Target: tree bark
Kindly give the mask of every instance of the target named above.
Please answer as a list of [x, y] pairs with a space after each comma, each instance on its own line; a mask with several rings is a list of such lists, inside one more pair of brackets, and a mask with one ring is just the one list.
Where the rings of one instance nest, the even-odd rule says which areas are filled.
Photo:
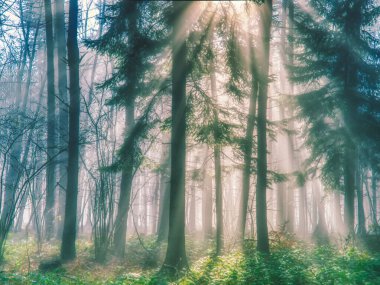
[[171, 168], [170, 191], [169, 220], [169, 226], [168, 243], [166, 255], [162, 270], [167, 272], [168, 274], [173, 275], [180, 270], [188, 267], [185, 246], [185, 180], [186, 158], [186, 93], [187, 57], [187, 49], [183, 31], [182, 22], [180, 21], [185, 9], [191, 2], [179, 1], [172, 1], [174, 19], [172, 41], [173, 56], [172, 65], [172, 118], [171, 141]]
[[209, 148], [206, 144], [205, 149], [205, 159], [203, 169], [203, 176], [202, 174], [203, 179], [202, 202], [202, 225], [204, 237], [206, 240], [212, 238], [212, 221], [213, 217], [212, 196], [212, 180], [211, 176], [207, 173], [208, 167]]
[[[126, 149], [126, 152], [124, 156], [126, 160], [122, 172], [120, 188], [120, 193], [117, 214], [115, 221], [114, 244], [114, 248], [116, 255], [120, 257], [124, 257], [125, 253], [125, 249], [127, 228], [128, 214], [130, 206], [130, 198], [132, 189], [132, 185], [134, 173], [134, 143], [132, 143], [131, 147]], [[135, 118], [134, 114], [135, 112], [134, 99], [126, 106], [125, 125], [126, 133], [125, 137], [127, 138], [132, 132], [135, 126]]]
[[76, 249], [75, 244], [76, 238], [77, 216], [78, 177], [79, 171], [79, 134], [80, 104], [79, 58], [78, 38], [78, 0], [70, 0], [69, 5], [69, 15], [67, 49], [68, 54], [69, 76], [70, 81], [69, 90], [70, 96], [69, 121], [68, 163], [67, 185], [64, 224], [61, 248], [61, 257], [63, 261], [68, 261], [74, 259], [76, 256]]
[[354, 234], [354, 215], [355, 185], [355, 165], [353, 155], [352, 153], [355, 153], [354, 147], [347, 141], [344, 151], [344, 194], [345, 192], [344, 199], [344, 221], [347, 234]]
[[57, 52], [58, 90], [59, 105], [58, 136], [58, 143], [61, 153], [58, 158], [59, 181], [58, 194], [58, 209], [56, 222], [57, 226], [57, 237], [62, 237], [63, 221], [65, 202], [65, 192], [67, 188], [67, 175], [68, 153], [67, 154], [69, 112], [67, 107], [69, 103], [68, 101], [67, 88], [67, 80], [66, 47], [64, 7], [64, 0], [56, 0], [55, 9], [55, 16], [54, 20], [56, 48]]
[[359, 162], [357, 159], [356, 176], [356, 183], [357, 205], [358, 225], [357, 232], [359, 236], [365, 236], [366, 234], [365, 218], [365, 214], [363, 200], [363, 185], [362, 176], [359, 164]]
[[163, 140], [162, 149], [160, 171], [160, 192], [159, 213], [159, 217], [157, 233], [157, 242], [160, 243], [168, 238], [169, 220], [170, 189], [169, 176], [169, 165], [170, 167], [169, 147], [167, 142]]
[[262, 27], [261, 31], [262, 39], [262, 59], [259, 85], [258, 104], [257, 133], [258, 148], [257, 165], [257, 176], [256, 199], [256, 215], [257, 237], [257, 250], [264, 253], [269, 253], [269, 244], [267, 220], [266, 187], [267, 189], [267, 109], [268, 87], [268, 83], [270, 44], [270, 36], [272, 17], [272, 1], [268, 0], [263, 4], [261, 12], [261, 23]]
[[55, 132], [55, 100], [54, 79], [55, 81], [54, 72], [54, 49], [53, 26], [53, 20], [51, 4], [51, 0], [44, 0], [45, 13], [46, 37], [47, 63], [47, 141], [47, 157], [46, 180], [46, 203], [44, 212], [45, 226], [45, 236], [48, 241], [54, 235], [54, 217], [55, 189], [55, 167], [56, 165], [54, 156], [56, 151]]
[[[253, 65], [257, 63], [252, 61], [251, 74], [251, 91], [249, 103], [249, 111], [247, 119], [247, 125], [246, 132], [243, 145], [243, 152], [244, 160], [242, 180], [242, 189], [241, 202], [239, 222], [240, 224], [240, 236], [242, 241], [244, 240], [246, 224], [246, 219], [247, 215], [250, 185], [251, 170], [252, 164], [253, 140], [253, 135], [255, 122], [256, 112], [256, 105], [258, 93], [258, 84], [256, 76]], [[250, 49], [253, 51], [253, 47], [251, 45]], [[253, 54], [251, 51], [251, 58]], [[251, 41], [249, 44], [252, 45]]]
[[375, 167], [372, 167], [371, 174], [371, 179], [372, 197], [372, 223], [374, 226], [378, 226], [377, 215], [377, 174], [374, 168]]

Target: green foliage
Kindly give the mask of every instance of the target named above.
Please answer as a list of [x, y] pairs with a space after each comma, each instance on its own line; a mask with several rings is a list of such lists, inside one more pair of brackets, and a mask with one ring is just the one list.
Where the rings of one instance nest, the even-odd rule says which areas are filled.
[[304, 119], [307, 139], [306, 143], [311, 149], [310, 161], [318, 162], [321, 166], [321, 175], [324, 182], [329, 188], [340, 190], [342, 186], [343, 167], [345, 152], [351, 152], [344, 149], [354, 144], [356, 149], [370, 161], [378, 161], [377, 150], [379, 138], [378, 134], [380, 105], [378, 92], [379, 80], [379, 63], [380, 55], [378, 47], [380, 40], [378, 36], [374, 31], [373, 23], [378, 21], [379, 11], [378, 2], [370, 0], [360, 0], [358, 1], [345, 1], [341, 3], [328, 1], [307, 1], [308, 11], [303, 7], [294, 6], [294, 27], [290, 39], [294, 46], [294, 50], [289, 55], [294, 59], [293, 66], [289, 66], [291, 79], [294, 83], [302, 85], [303, 89], [297, 97], [299, 115]]
[[200, 260], [193, 266], [192, 271], [176, 284], [300, 284], [379, 284], [380, 280], [380, 256], [372, 256], [354, 247], [350, 247], [344, 250], [339, 250], [333, 247], [317, 247], [314, 249], [310, 248], [303, 244], [299, 244], [290, 238], [280, 235], [272, 236], [272, 252], [270, 256], [263, 255], [256, 251], [254, 243], [248, 243], [245, 248], [244, 252], [236, 251], [216, 259], [208, 257]]
[[[189, 254], [192, 260], [196, 260], [188, 272], [181, 272], [182, 276], [175, 280], [168, 280], [157, 271], [159, 264], [149, 264], [152, 259], [161, 260], [164, 253], [164, 246], [157, 246], [154, 238], [144, 237], [130, 239], [127, 245], [129, 254], [128, 259], [119, 263], [112, 261], [100, 266], [91, 260], [91, 244], [81, 241], [78, 245], [78, 261], [51, 272], [44, 273], [37, 271], [34, 264], [35, 254], [32, 249], [35, 245], [32, 240], [24, 243], [20, 247], [20, 242], [10, 242], [6, 249], [6, 260], [7, 264], [0, 273], [0, 284], [82, 285], [87, 284], [102, 285], [132, 285], [197, 284], [203, 285], [229, 284], [233, 285], [246, 284], [274, 284], [278, 285], [287, 284], [322, 284], [346, 285], [355, 284], [380, 284], [380, 254], [370, 254], [352, 245], [348, 245], [341, 249], [331, 246], [325, 246], [313, 247], [307, 244], [297, 242], [293, 236], [283, 234], [279, 232], [272, 232], [270, 236], [271, 244], [271, 256], [263, 255], [256, 251], [256, 240], [247, 240], [244, 246], [244, 250], [236, 250], [229, 252], [222, 256], [214, 258], [212, 253], [207, 251], [204, 244], [188, 239]], [[58, 248], [45, 245], [49, 252], [43, 253], [51, 255]], [[30, 255], [30, 270], [26, 272], [28, 266], [25, 256]], [[208, 257], [201, 256], [208, 252]]]

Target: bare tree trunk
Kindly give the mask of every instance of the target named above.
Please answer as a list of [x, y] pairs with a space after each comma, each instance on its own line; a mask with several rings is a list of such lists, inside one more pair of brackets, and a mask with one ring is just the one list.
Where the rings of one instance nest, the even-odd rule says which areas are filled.
[[[214, 109], [213, 117], [214, 129], [214, 160], [215, 182], [215, 192], [216, 226], [216, 256], [221, 255], [220, 254], [223, 249], [223, 199], [222, 176], [221, 153], [221, 146], [217, 136], [217, 130], [219, 127], [219, 120], [218, 113], [216, 109]], [[215, 101], [217, 105], [217, 90], [215, 70], [215, 64], [214, 59], [211, 62], [210, 67], [211, 96]], [[213, 44], [213, 38], [211, 35], [211, 47]], [[252, 151], [252, 144], [251, 146], [251, 153]]]
[[51, 4], [51, 0], [44, 0], [45, 11], [46, 39], [47, 61], [47, 113], [48, 111], [47, 120], [47, 162], [48, 160], [46, 171], [46, 203], [44, 212], [45, 226], [45, 236], [48, 241], [54, 235], [54, 217], [55, 189], [55, 165], [56, 165], [54, 156], [56, 151], [55, 134], [55, 100], [54, 79], [55, 81], [54, 72], [54, 50], [53, 27], [53, 21]]
[[[132, 188], [132, 184], [134, 173], [134, 143], [132, 143], [132, 146], [126, 150], [125, 157], [126, 161], [122, 171], [122, 175], [121, 179], [119, 200], [117, 214], [115, 221], [114, 244], [114, 249], [116, 254], [120, 257], [124, 257], [125, 253], [125, 249], [127, 228], [128, 214], [130, 206], [130, 199]], [[134, 98], [126, 107], [126, 119], [125, 123], [126, 135], [126, 139], [131, 134], [135, 126], [134, 111], [135, 113]]]
[[169, 146], [167, 142], [163, 140], [162, 149], [160, 171], [160, 190], [159, 213], [159, 217], [157, 233], [157, 242], [161, 242], [167, 240], [168, 236], [169, 222], [169, 205], [170, 201], [169, 197], [170, 193], [169, 173], [169, 167], [170, 159], [168, 151], [169, 151]]
[[58, 208], [56, 221], [57, 227], [57, 238], [62, 236], [65, 199], [65, 192], [67, 188], [67, 173], [68, 155], [67, 151], [68, 135], [68, 128], [69, 114], [67, 106], [68, 106], [67, 84], [66, 43], [66, 39], [65, 35], [66, 31], [65, 27], [64, 6], [64, 0], [56, 0], [55, 9], [55, 23], [54, 21], [56, 46], [58, 61], [57, 59], [58, 83], [59, 116], [58, 125], [58, 130], [59, 134], [58, 138], [59, 144], [59, 149], [61, 153], [58, 158], [59, 162], [58, 163], [59, 175], [58, 182], [59, 180], [58, 195]]
[[360, 168], [359, 161], [357, 161], [356, 174], [356, 184], [357, 204], [358, 224], [358, 228], [357, 232], [359, 236], [365, 236], [366, 234], [365, 218], [365, 214], [363, 200], [363, 187], [362, 174]]
[[372, 197], [372, 223], [375, 227], [376, 226], [378, 225], [377, 216], [377, 174], [374, 168], [375, 167], [372, 167], [371, 174], [371, 179]]
[[344, 221], [347, 233], [350, 234], [354, 234], [354, 211], [355, 189], [355, 164], [354, 159], [352, 153], [355, 153], [354, 147], [347, 141], [344, 151], [344, 157], [345, 155], [344, 164], [344, 188], [345, 192], [344, 201]]
[[212, 179], [208, 173], [207, 172], [208, 168], [209, 150], [208, 146], [206, 144], [205, 149], [205, 161], [203, 167], [203, 176], [204, 182], [203, 180], [202, 203], [202, 222], [204, 237], [206, 239], [208, 239], [212, 237], [212, 221], [213, 217], [212, 196]]
[[[249, 105], [249, 111], [247, 121], [247, 125], [243, 148], [244, 160], [243, 172], [242, 179], [242, 189], [240, 217], [239, 216], [240, 230], [241, 240], [244, 240], [246, 221], [248, 206], [250, 183], [251, 171], [252, 163], [253, 141], [253, 135], [255, 122], [256, 112], [256, 106], [258, 91], [258, 84], [255, 72], [253, 67], [251, 67], [251, 91]], [[256, 62], [251, 63], [252, 66], [256, 64]], [[253, 51], [253, 47], [249, 48]], [[251, 41], [249, 45], [252, 45]]]
[[79, 173], [79, 134], [80, 104], [80, 92], [79, 69], [79, 63], [78, 32], [78, 0], [70, 0], [69, 5], [69, 13], [68, 36], [67, 46], [70, 84], [69, 89], [70, 96], [69, 119], [69, 131], [68, 154], [68, 165], [66, 199], [64, 225], [62, 237], [61, 254], [62, 260], [66, 261], [74, 259], [76, 256], [76, 249], [75, 244], [76, 238], [77, 216], [78, 175]]
[[185, 10], [191, 2], [182, 2], [173, 1], [173, 12], [175, 16], [173, 25], [172, 44], [173, 51], [172, 70], [172, 120], [171, 143], [171, 168], [170, 191], [169, 224], [168, 245], [165, 260], [162, 269], [171, 275], [184, 268], [188, 268], [185, 246], [185, 186], [186, 152], [186, 84], [187, 66], [186, 62], [187, 54], [187, 49], [185, 39], [182, 31], [183, 29], [181, 20]]
[[196, 224], [195, 226], [196, 218], [196, 190], [195, 181], [191, 181], [192, 184], [190, 188], [191, 192], [189, 212], [189, 231], [190, 233], [194, 233], [196, 230]]
[[267, 181], [267, 110], [269, 62], [271, 25], [272, 19], [272, 1], [268, 0], [263, 5], [261, 9], [261, 16], [262, 54], [261, 71], [259, 84], [258, 103], [257, 134], [257, 147], [258, 151], [257, 162], [257, 176], [256, 199], [256, 215], [257, 237], [257, 248], [260, 252], [269, 253], [269, 244], [267, 218], [267, 203], [266, 199]]
[[341, 211], [340, 197], [340, 193], [338, 191], [334, 191], [333, 196], [334, 194], [334, 210], [335, 226], [335, 230], [338, 234], [339, 233], [344, 229], [344, 226]]
[[277, 225], [277, 230], [282, 232], [285, 228], [286, 219], [285, 196], [285, 183], [278, 183], [277, 186], [277, 219], [276, 217]]

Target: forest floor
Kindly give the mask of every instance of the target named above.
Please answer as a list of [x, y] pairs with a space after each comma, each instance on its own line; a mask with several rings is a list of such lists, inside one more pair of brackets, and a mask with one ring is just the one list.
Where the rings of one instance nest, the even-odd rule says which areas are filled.
[[273, 284], [332, 284], [336, 285], [359, 284], [380, 284], [380, 252], [369, 252], [356, 246], [351, 242], [340, 247], [332, 246], [319, 246], [297, 241], [279, 234], [271, 236], [271, 256], [263, 256], [255, 250], [254, 242], [247, 241], [244, 250], [230, 247], [222, 257], [212, 258], [212, 246], [189, 239], [187, 243], [189, 260], [191, 265], [190, 270], [174, 281], [169, 282], [157, 273], [164, 254], [164, 246], [158, 247], [150, 237], [142, 240], [144, 248], [138, 239], [131, 239], [127, 247], [127, 258], [122, 261], [110, 257], [104, 264], [97, 263], [94, 259], [94, 249], [92, 243], [82, 239], [78, 240], [77, 259], [51, 272], [41, 272], [38, 268], [41, 261], [48, 260], [57, 256], [59, 249], [59, 243], [55, 242], [43, 244], [39, 253], [36, 242], [32, 239], [21, 240], [11, 236], [6, 246], [5, 259], [1, 266], [0, 277], [0, 284], [36, 284], [40, 285], [59, 284], [107, 284], [111, 285], [128, 284]]

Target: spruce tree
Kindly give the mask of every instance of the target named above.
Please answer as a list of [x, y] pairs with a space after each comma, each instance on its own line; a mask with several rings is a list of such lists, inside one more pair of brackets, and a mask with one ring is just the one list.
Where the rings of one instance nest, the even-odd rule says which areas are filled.
[[320, 162], [321, 174], [324, 181], [330, 188], [344, 191], [345, 197], [345, 222], [347, 229], [351, 234], [354, 230], [354, 222], [355, 172], [358, 171], [355, 162], [359, 153], [371, 160], [376, 159], [376, 156], [369, 156], [370, 152], [378, 151], [379, 130], [380, 126], [379, 121], [380, 100], [378, 95], [380, 50], [376, 48], [379, 42], [373, 31], [373, 26], [380, 12], [374, 1], [366, 0], [358, 1], [308, 1], [311, 10], [307, 12], [300, 7], [295, 6], [295, 33], [293, 39], [295, 46], [295, 60], [294, 65], [290, 66], [293, 81], [306, 87], [297, 97], [300, 114], [305, 120], [306, 124], [307, 143], [311, 149], [311, 155], [310, 160]]

